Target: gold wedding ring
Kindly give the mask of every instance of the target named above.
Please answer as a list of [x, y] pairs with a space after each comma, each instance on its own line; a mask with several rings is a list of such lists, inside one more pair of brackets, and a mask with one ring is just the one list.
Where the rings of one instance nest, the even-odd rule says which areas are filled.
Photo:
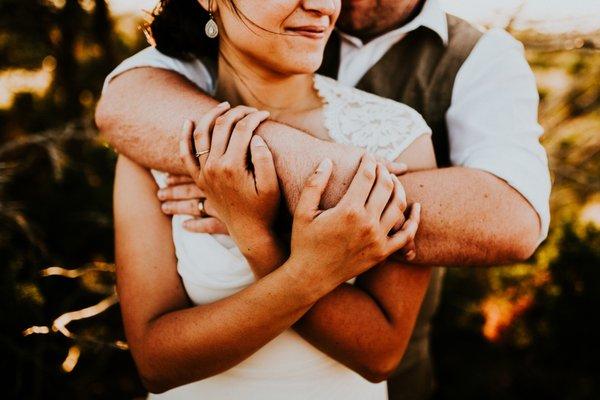
[[208, 215], [206, 211], [205, 204], [205, 202], [206, 198], [200, 198], [199, 201], [198, 205], [198, 209], [200, 213], [200, 217], [203, 218], [207, 217]]
[[196, 152], [196, 155], [195, 153], [196, 158], [198, 158], [205, 154], [208, 154], [210, 152], [210, 148], [208, 149]]

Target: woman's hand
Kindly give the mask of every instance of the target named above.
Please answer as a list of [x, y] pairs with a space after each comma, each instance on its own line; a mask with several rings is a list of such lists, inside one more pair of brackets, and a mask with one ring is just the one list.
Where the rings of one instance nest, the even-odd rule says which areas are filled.
[[[303, 274], [317, 274], [316, 282], [322, 281], [330, 285], [332, 278], [338, 285], [356, 276], [384, 260], [390, 255], [411, 243], [417, 231], [420, 215], [420, 204], [413, 204], [409, 219], [404, 220], [403, 213], [406, 207], [405, 193], [398, 179], [393, 175], [380, 163], [376, 163], [371, 156], [365, 155], [362, 160], [357, 172], [345, 195], [336, 207], [324, 211], [319, 209], [319, 204], [332, 172], [332, 164], [330, 160], [324, 160], [307, 182], [302, 192], [294, 217], [290, 261], [300, 268], [296, 271]], [[393, 227], [402, 222], [401, 228], [395, 232]]]
[[[188, 172], [197, 186], [201, 187], [211, 207], [236, 241], [242, 252], [248, 258], [258, 258], [257, 254], [265, 255], [264, 241], [273, 244], [274, 238], [272, 232], [273, 224], [278, 212], [280, 194], [277, 177], [272, 156], [265, 142], [259, 136], [255, 136], [254, 131], [268, 117], [270, 113], [243, 106], [230, 109], [226, 103], [207, 113], [194, 129], [192, 122], [185, 122], [180, 144], [180, 154]], [[200, 153], [198, 159], [194, 156]]]

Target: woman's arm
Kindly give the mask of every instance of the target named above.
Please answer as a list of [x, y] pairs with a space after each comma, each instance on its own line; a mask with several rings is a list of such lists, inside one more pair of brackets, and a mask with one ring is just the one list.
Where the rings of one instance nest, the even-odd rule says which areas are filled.
[[[201, 186], [238, 245], [259, 278], [266, 276], [279, 266], [284, 253], [280, 247], [258, 237], [274, 237], [269, 233], [274, 217], [272, 209], [276, 203], [271, 195], [276, 184], [272, 158], [268, 149], [253, 133], [263, 117], [258, 112], [242, 107], [231, 108], [216, 108], [200, 125], [195, 134], [190, 123], [184, 126], [180, 146], [181, 154], [190, 175]], [[357, 286], [343, 285], [320, 302], [298, 328], [305, 337], [319, 348], [372, 381], [381, 381], [393, 370], [400, 360], [409, 339], [429, 277], [429, 270], [402, 268], [392, 262], [376, 267], [373, 274], [359, 278]], [[418, 224], [419, 206], [412, 207], [410, 219], [405, 223], [403, 213], [406, 207], [405, 195], [397, 178], [386, 171], [384, 167], [364, 158], [357, 174], [375, 180], [373, 190], [362, 195], [355, 190], [352, 183], [340, 203], [344, 204], [349, 200], [370, 210], [372, 218], [386, 226], [385, 237], [397, 225]], [[348, 232], [347, 226], [353, 226], [352, 233], [360, 224], [341, 226], [343, 234], [313, 235], [297, 228], [299, 213], [295, 213], [292, 235], [292, 258], [300, 252], [294, 253], [294, 236], [306, 235], [321, 249], [313, 264], [314, 269], [327, 260], [327, 255], [335, 253], [340, 267], [350, 269], [361, 260], [354, 257], [343, 257], [344, 250], [356, 237]], [[414, 142], [404, 154], [403, 161], [410, 161], [412, 168], [419, 169], [436, 166], [430, 136], [423, 136]], [[404, 290], [403, 285], [395, 282], [403, 278], [414, 285], [416, 290]], [[246, 171], [245, 154], [251, 154], [253, 176]], [[210, 153], [199, 157], [199, 164], [194, 158], [195, 151], [210, 148]], [[369, 234], [357, 236], [359, 241], [369, 241]], [[263, 156], [259, 158], [256, 145], [260, 142]], [[385, 291], [388, 278], [393, 287]]]
[[[117, 283], [127, 338], [140, 373], [149, 390], [158, 392], [217, 374], [241, 362], [294, 323], [320, 298], [346, 280], [363, 272], [404, 246], [414, 236], [415, 222], [391, 237], [387, 237], [388, 225], [373, 220], [371, 212], [361, 199], [380, 186], [374, 179], [375, 163], [365, 158], [349, 188], [355, 196], [349, 196], [334, 208], [326, 211], [319, 210], [319, 203], [332, 171], [331, 162], [322, 164], [308, 180], [300, 198], [296, 213], [291, 257], [281, 267], [256, 283], [228, 298], [209, 304], [190, 307], [177, 272], [169, 218], [163, 215], [155, 195], [156, 186], [148, 172], [125, 158], [120, 156], [115, 183], [115, 216], [117, 268]], [[357, 228], [342, 246], [334, 246], [350, 222]], [[376, 206], [384, 210], [387, 202], [380, 202]], [[347, 267], [349, 260], [355, 260], [351, 267]]]
[[290, 275], [291, 268], [281, 268], [259, 282], [229, 298], [210, 304], [191, 307], [177, 272], [171, 230], [170, 218], [163, 215], [155, 195], [156, 185], [148, 172], [124, 157], [120, 157], [117, 165], [114, 206], [116, 235], [117, 285], [127, 338], [141, 377], [150, 391], [159, 392], [222, 372], [242, 361], [290, 326], [324, 293], [322, 286], [302, 281], [302, 275]]
[[314, 346], [346, 366], [352, 369], [371, 382], [380, 382], [386, 380], [396, 369], [402, 359], [412, 333], [419, 310], [429, 282], [431, 268], [409, 266], [389, 261], [381, 264], [359, 277], [354, 285], [343, 284], [317, 302], [294, 327], [298, 333]]
[[[412, 333], [416, 319], [429, 283], [431, 268], [405, 265], [390, 259], [358, 277], [354, 285], [344, 284], [322, 298], [295, 324], [295, 328], [305, 339], [325, 353], [354, 370], [370, 381], [377, 382], [387, 379], [401, 361]], [[436, 162], [430, 135], [424, 135], [415, 140], [400, 156], [396, 161], [406, 163], [411, 171], [436, 168]]]
[[[354, 370], [370, 381], [377, 382], [383, 381], [394, 371], [401, 360], [411, 335], [424, 296], [429, 283], [431, 268], [410, 266], [389, 260], [360, 275], [354, 285], [344, 284], [322, 298], [293, 326], [306, 340], [333, 358]], [[419, 170], [435, 168], [435, 158], [430, 137], [423, 135], [403, 152], [397, 161], [408, 164], [411, 170]], [[265, 276], [279, 266], [284, 258], [285, 251], [279, 246], [271, 246], [269, 250], [260, 251], [264, 254], [270, 252], [271, 256], [266, 258], [249, 260], [255, 271], [264, 271], [259, 277]]]
[[[270, 231], [274, 216], [272, 209], [275, 203], [272, 194], [276, 185], [272, 157], [264, 143], [251, 135], [264, 116], [244, 107], [213, 109], [194, 131], [190, 123], [184, 126], [180, 146], [181, 156], [192, 178], [203, 190], [252, 267], [258, 278], [266, 277], [280, 265], [285, 253]], [[297, 326], [298, 331], [315, 346], [372, 381], [381, 381], [394, 370], [401, 359], [411, 334], [429, 280], [430, 268], [403, 268], [397, 263], [387, 262], [373, 269], [372, 273], [359, 277], [356, 286], [344, 284], [318, 302]], [[344, 196], [372, 208], [369, 204], [376, 199], [386, 206], [385, 211], [374, 212], [378, 221], [387, 221], [386, 236], [394, 226], [403, 223], [406, 201], [401, 184], [380, 165], [372, 178], [376, 180], [375, 188], [361, 201], [351, 187]], [[435, 168], [435, 158], [430, 136], [424, 135], [413, 142], [397, 161], [406, 162], [414, 170]], [[343, 249], [353, 237], [349, 234], [336, 237], [314, 235], [313, 240], [327, 243], [331, 247], [321, 246], [321, 256]], [[357, 260], [351, 257], [344, 263], [342, 257], [338, 256], [341, 268], [351, 268]], [[245, 156], [251, 154], [254, 176], [250, 176], [245, 165]], [[195, 151], [210, 148], [210, 153], [200, 157], [199, 164], [194, 158]], [[418, 220], [419, 205], [411, 210], [411, 220]], [[261, 142], [262, 156], [257, 157], [257, 148], [249, 143]], [[365, 164], [363, 159], [357, 176], [361, 174]], [[313, 267], [324, 261], [317, 258]], [[356, 224], [349, 224], [354, 228], [348, 232], [354, 232]], [[358, 240], [367, 240], [365, 235]]]

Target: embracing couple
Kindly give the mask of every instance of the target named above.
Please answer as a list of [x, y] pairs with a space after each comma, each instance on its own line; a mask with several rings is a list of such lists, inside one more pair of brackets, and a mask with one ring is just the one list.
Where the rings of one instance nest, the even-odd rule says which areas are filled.
[[444, 13], [436, 0], [161, 0], [146, 31], [153, 46], [125, 61], [108, 76], [96, 116], [99, 128], [119, 153], [115, 184], [117, 282], [127, 339], [143, 382], [157, 399], [386, 399], [426, 399], [433, 393], [433, 376], [429, 348], [430, 321], [438, 304], [444, 270], [436, 266], [467, 267], [498, 264], [527, 259], [548, 233], [550, 180], [537, 117], [538, 96], [533, 75], [525, 60], [522, 46], [502, 30], [479, 31], [464, 21]]

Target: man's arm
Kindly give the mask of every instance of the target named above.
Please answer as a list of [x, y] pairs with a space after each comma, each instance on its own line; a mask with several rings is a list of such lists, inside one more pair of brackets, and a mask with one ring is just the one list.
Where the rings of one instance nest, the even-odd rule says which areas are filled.
[[[504, 182], [488, 173], [461, 168], [451, 168], [407, 174], [402, 179], [410, 202], [420, 202], [423, 207], [423, 216], [417, 240], [417, 262], [421, 264], [456, 266], [493, 264], [527, 259], [536, 248], [539, 232], [538, 216], [529, 203], [517, 192]], [[184, 120], [201, 115], [219, 103], [177, 73], [151, 68], [139, 68], [126, 72], [115, 78], [104, 92], [96, 113], [96, 121], [100, 130], [116, 149], [142, 165], [174, 173], [185, 172], [178, 156], [178, 133]], [[264, 138], [273, 153], [281, 185], [291, 210], [295, 207], [302, 184], [323, 158], [328, 157], [334, 161], [334, 174], [324, 196], [324, 206], [332, 206], [341, 198], [356, 169], [363, 150], [341, 144], [322, 141], [286, 125], [269, 121], [261, 125], [257, 133]]]
[[[179, 134], [183, 122], [187, 119], [197, 122], [204, 113], [219, 104], [179, 74], [161, 69], [149, 68], [139, 68], [126, 72], [114, 79], [104, 92], [96, 111], [96, 122], [101, 132], [115, 149], [142, 166], [172, 173], [185, 174], [185, 169], [178, 155]], [[324, 205], [328, 208], [337, 204], [355, 173], [364, 150], [355, 147], [320, 140], [292, 127], [272, 121], [267, 121], [260, 126], [257, 132], [267, 143], [272, 152], [284, 194], [291, 211], [295, 209], [299, 194], [306, 179], [325, 157], [334, 161], [334, 172], [324, 197]], [[135, 88], [143, 88], [141, 96]]]
[[529, 203], [514, 189], [502, 180], [487, 172], [463, 167], [452, 167], [442, 169], [410, 173], [399, 177], [405, 188], [409, 203], [418, 202], [423, 205], [422, 222], [416, 239], [417, 257], [411, 263], [426, 265], [442, 265], [452, 267], [496, 265], [529, 259], [537, 247], [540, 228], [539, 216]]

